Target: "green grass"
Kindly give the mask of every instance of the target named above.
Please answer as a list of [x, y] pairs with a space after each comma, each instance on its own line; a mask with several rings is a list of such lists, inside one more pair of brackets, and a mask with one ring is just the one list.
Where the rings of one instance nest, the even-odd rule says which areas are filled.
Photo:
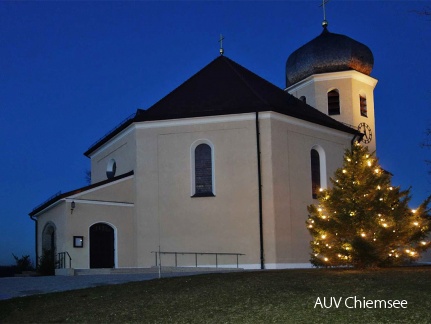
[[[333, 269], [288, 270], [221, 274], [211, 274], [188, 277], [172, 278], [100, 287], [0, 301], [0, 323], [47, 322], [91, 322], [116, 323], [121, 322], [174, 323], [431, 323], [431, 267], [413, 267], [362, 271]], [[338, 308], [322, 309], [314, 306], [318, 297], [346, 298], [351, 296], [364, 297], [371, 300], [407, 300], [407, 309], [348, 309], [343, 304]]]

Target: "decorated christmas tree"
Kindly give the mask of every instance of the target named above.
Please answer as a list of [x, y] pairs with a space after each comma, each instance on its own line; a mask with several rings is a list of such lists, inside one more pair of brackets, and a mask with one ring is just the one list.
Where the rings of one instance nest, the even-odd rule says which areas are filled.
[[311, 258], [312, 264], [316, 266], [350, 266], [362, 268], [387, 266], [405, 264], [418, 259], [421, 253], [431, 246], [429, 235], [431, 228], [431, 217], [428, 205], [431, 199], [431, 195], [415, 210], [409, 209], [410, 189], [404, 190], [391, 185], [391, 175], [380, 167], [377, 159], [363, 145], [357, 144], [350, 149], [345, 151], [343, 167], [336, 171], [334, 177], [330, 179], [332, 185], [331, 189], [321, 190], [318, 196], [318, 204], [308, 206], [309, 215], [307, 226], [313, 238], [310, 243], [312, 251]]

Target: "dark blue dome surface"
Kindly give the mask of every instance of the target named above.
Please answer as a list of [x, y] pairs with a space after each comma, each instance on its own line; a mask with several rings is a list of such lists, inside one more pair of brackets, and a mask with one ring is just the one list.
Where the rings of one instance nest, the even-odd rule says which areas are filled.
[[286, 64], [286, 86], [288, 87], [300, 81], [313, 74], [353, 70], [369, 75], [372, 70], [374, 62], [374, 58], [370, 49], [365, 45], [351, 38], [344, 35], [332, 33], [325, 28], [323, 32], [318, 36], [292, 53], [288, 58]]

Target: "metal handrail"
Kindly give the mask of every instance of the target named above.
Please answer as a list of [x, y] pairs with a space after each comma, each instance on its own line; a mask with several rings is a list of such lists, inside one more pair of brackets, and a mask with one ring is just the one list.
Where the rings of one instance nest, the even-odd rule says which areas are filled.
[[95, 146], [108, 136], [110, 134], [114, 132], [135, 117], [136, 113], [133, 113], [127, 117], [118, 124], [104, 135], [104, 136], [100, 138], [92, 144], [89, 148], [90, 149]]
[[195, 267], [198, 267], [198, 255], [214, 255], [215, 257], [215, 264], [217, 269], [218, 267], [218, 256], [236, 256], [236, 268], [239, 268], [239, 256], [245, 255], [246, 254], [238, 253], [229, 253], [207, 252], [173, 252], [157, 251], [153, 251], [150, 253], [155, 253], [155, 256], [156, 266], [158, 266], [158, 258], [160, 258], [160, 266], [161, 264], [161, 255], [174, 255], [175, 257], [175, 267], [178, 267], [178, 255], [195, 255]]
[[32, 211], [34, 211], [42, 206], [49, 201], [50, 201], [56, 197], [60, 196], [62, 193], [63, 192], [59, 191], [58, 192], [51, 196], [47, 199], [43, 201], [43, 202], [39, 204], [35, 207], [34, 207]]
[[69, 262], [69, 268], [71, 268], [71, 265], [72, 259], [68, 252], [66, 251], [64, 252], [59, 252], [57, 258], [57, 268], [61, 269], [66, 268], [67, 268], [67, 262], [66, 255], [68, 256]]

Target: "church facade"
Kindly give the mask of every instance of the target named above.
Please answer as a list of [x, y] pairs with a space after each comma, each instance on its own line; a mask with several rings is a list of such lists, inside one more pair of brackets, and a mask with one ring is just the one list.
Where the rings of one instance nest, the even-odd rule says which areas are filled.
[[318, 190], [328, 186], [329, 178], [342, 163], [344, 151], [358, 140], [376, 150], [373, 91], [377, 81], [370, 76], [374, 58], [368, 47], [346, 36], [328, 32], [326, 25], [322, 33], [289, 56], [286, 66], [286, 89], [280, 89], [225, 56], [221, 55], [147, 110], [139, 110], [129, 119], [84, 153], [91, 161], [91, 185], [56, 196], [30, 212], [37, 225], [36, 246], [39, 257], [44, 250], [61, 257], [70, 256], [74, 269], [103, 268], [145, 268], [155, 266], [203, 266], [236, 267], [251, 269], [299, 268], [310, 267], [310, 236], [305, 225], [307, 218], [307, 205], [314, 203]]

